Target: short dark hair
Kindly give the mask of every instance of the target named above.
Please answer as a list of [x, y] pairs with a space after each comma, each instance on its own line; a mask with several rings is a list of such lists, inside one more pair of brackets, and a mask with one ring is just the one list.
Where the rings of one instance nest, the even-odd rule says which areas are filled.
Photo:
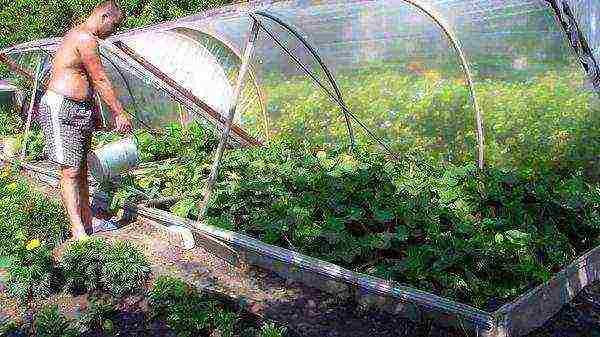
[[94, 13], [98, 13], [107, 14], [114, 17], [119, 18], [123, 18], [123, 12], [116, 2], [112, 0], [110, 1], [106, 1], [97, 6], [94, 10]]

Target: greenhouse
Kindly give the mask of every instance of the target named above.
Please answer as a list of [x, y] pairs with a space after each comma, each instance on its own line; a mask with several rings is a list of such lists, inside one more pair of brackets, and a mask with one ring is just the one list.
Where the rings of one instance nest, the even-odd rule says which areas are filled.
[[[328, 288], [331, 280], [392, 307], [392, 311], [416, 320], [433, 315], [451, 325], [459, 322], [483, 336], [521, 336], [542, 325], [585, 286], [600, 279], [600, 167], [600, 7], [593, 0], [295, 0], [240, 3], [166, 23], [120, 33], [101, 43], [101, 58], [126, 109], [134, 118], [143, 171], [121, 178], [112, 204], [137, 203], [139, 214], [167, 224], [192, 224], [205, 235], [250, 253], [252, 263]], [[46, 39], [18, 45], [0, 51], [0, 61], [10, 68], [5, 79], [14, 86], [43, 89], [59, 39]], [[22, 144], [27, 167], [44, 171], [43, 141], [34, 127]], [[34, 111], [35, 100], [19, 97], [21, 120]], [[93, 141], [100, 147], [119, 136], [104, 131]], [[106, 106], [101, 105], [106, 127], [113, 125]]]

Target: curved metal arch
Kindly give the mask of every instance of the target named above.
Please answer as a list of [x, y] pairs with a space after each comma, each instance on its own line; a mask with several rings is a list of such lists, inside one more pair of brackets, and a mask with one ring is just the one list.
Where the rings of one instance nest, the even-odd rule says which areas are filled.
[[444, 33], [450, 41], [458, 56], [466, 77], [474, 108], [476, 115], [476, 123], [478, 143], [478, 162], [480, 170], [484, 168], [484, 150], [483, 115], [481, 111], [475, 90], [472, 73], [461, 45], [456, 35], [449, 24], [442, 20], [442, 15], [437, 12], [434, 8], [426, 8], [424, 4], [418, 3], [414, 0], [401, 0], [404, 2], [413, 6], [432, 19]]
[[[214, 39], [232, 52], [238, 59], [241, 63], [242, 53], [238, 48], [224, 37], [216, 33], [197, 27], [190, 27], [186, 25], [175, 27], [166, 32], [173, 32], [181, 36], [189, 39], [195, 43], [199, 44], [199, 42], [182, 32], [178, 32], [176, 29], [183, 28], [204, 34]], [[249, 66], [248, 73], [258, 96], [260, 107], [263, 117], [263, 122], [265, 125], [265, 132], [267, 143], [270, 139], [270, 135], [269, 131], [270, 127], [270, 121], [266, 107], [266, 99], [263, 90], [259, 84], [253, 68]]]
[[[483, 117], [474, 87], [474, 83], [472, 73], [461, 45], [458, 39], [449, 24], [442, 20], [442, 16], [433, 8], [427, 8], [425, 5], [414, 0], [401, 0], [406, 4], [410, 5], [424, 14], [432, 20], [444, 34], [451, 43], [454, 49], [457, 54], [467, 81], [467, 85], [472, 99], [472, 103], [476, 114], [476, 123], [478, 143], [478, 165], [482, 170], [484, 167], [484, 145], [483, 122]], [[256, 14], [269, 19], [275, 22], [299, 39], [304, 46], [308, 49], [323, 69], [335, 90], [339, 100], [343, 102], [339, 88], [335, 79], [314, 48], [293, 28], [278, 18], [270, 14], [263, 11], [257, 11]]]
[[[273, 15], [263, 11], [257, 11], [255, 14], [269, 19], [276, 23], [293, 35], [307, 48], [310, 53], [320, 66], [326, 75], [330, 84], [331, 84], [339, 101], [345, 105], [345, 103], [340, 89], [335, 78], [316, 50], [298, 31], [282, 20]], [[354, 148], [355, 142], [354, 135], [349, 116], [345, 109], [342, 110], [344, 114], [351, 143], [352, 148]]]

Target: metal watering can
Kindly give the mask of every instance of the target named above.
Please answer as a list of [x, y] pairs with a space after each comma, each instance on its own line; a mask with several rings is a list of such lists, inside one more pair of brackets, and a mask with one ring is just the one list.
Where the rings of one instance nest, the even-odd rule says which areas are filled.
[[88, 166], [93, 177], [99, 182], [104, 182], [116, 179], [122, 174], [132, 169], [138, 165], [139, 161], [139, 154], [136, 142], [133, 137], [129, 137], [108, 144], [92, 152], [88, 157]]

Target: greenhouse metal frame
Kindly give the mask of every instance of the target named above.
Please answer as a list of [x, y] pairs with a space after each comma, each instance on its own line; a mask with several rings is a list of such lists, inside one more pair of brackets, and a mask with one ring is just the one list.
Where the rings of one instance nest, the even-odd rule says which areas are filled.
[[[598, 27], [588, 22], [591, 15], [600, 15], [600, 9], [590, 1], [554, 0], [497, 1], [493, 0], [426, 0], [272, 1], [244, 3], [213, 10], [171, 22], [118, 34], [101, 44], [102, 59], [111, 67], [113, 80], [122, 84], [121, 96], [128, 97], [140, 111], [138, 99], [146, 94], [136, 93], [131, 81], [136, 80], [154, 89], [159, 101], [172, 100], [222, 131], [219, 154], [215, 159], [210, 181], [216, 178], [222, 152], [230, 141], [234, 146], [260, 145], [270, 137], [271, 116], [267, 107], [269, 98], [258, 79], [269, 60], [281, 63], [282, 56], [294, 66], [290, 72], [308, 78], [338, 109], [343, 118], [348, 139], [353, 146], [357, 140], [355, 124], [394, 158], [401, 159], [371, 124], [367, 125], [346, 102], [343, 88], [336, 77], [336, 70], [345, 66], [360, 66], [365, 59], [385, 58], [388, 51], [404, 51], [410, 56], [434, 57], [435, 52], [419, 50], [418, 44], [410, 50], [395, 49], [393, 41], [417, 40], [427, 46], [441, 35], [464, 76], [464, 84], [470, 94], [476, 140], [476, 163], [481, 168], [485, 168], [485, 107], [479, 102], [478, 77], [474, 70], [478, 49], [483, 55], [496, 47], [509, 55], [517, 44], [500, 31], [518, 23], [528, 28], [529, 20], [514, 24], [513, 19], [541, 12], [540, 22], [548, 23], [547, 31], [520, 31], [540, 43], [531, 48], [544, 60], [552, 52], [578, 63], [588, 82], [586, 88], [600, 97], [600, 35]], [[154, 221], [188, 226], [204, 235], [224, 241], [253, 256], [253, 261], [289, 277], [321, 279], [325, 290], [331, 280], [360, 288], [363, 296], [372, 295], [394, 300], [396, 312], [416, 320], [433, 315], [453, 325], [461, 324], [483, 336], [515, 336], [525, 334], [541, 324], [572, 298], [578, 289], [600, 278], [600, 261], [597, 249], [582, 257], [550, 281], [493, 313], [487, 312], [411, 288], [394, 286], [383, 280], [353, 273], [336, 266], [283, 249], [266, 245], [251, 238], [180, 219], [142, 204], [136, 212]], [[204, 45], [190, 36], [182, 36], [177, 29], [184, 29], [206, 35], [207, 60], [216, 59], [215, 75], [227, 84], [231, 91], [220, 106], [198, 91], [193, 78], [202, 74], [203, 69], [194, 68], [180, 71], [169, 67], [169, 57], [184, 51], [170, 49], [159, 55], [130, 45], [164, 34], [188, 40], [198, 49]], [[61, 39], [44, 39], [0, 50], [0, 61], [8, 64], [12, 71], [32, 81], [40, 75], [34, 69], [57, 48]], [[235, 121], [236, 115], [244, 115], [251, 104], [257, 109], [264, 131], [260, 138], [251, 134]], [[324, 23], [335, 20], [347, 40], [330, 43], [336, 35], [318, 35]], [[408, 22], [422, 28], [414, 34], [403, 30], [394, 17], [403, 14]], [[280, 50], [275, 57], [260, 48], [264, 37]], [[338, 43], [358, 46], [352, 55], [344, 59], [342, 50], [336, 50]], [[372, 12], [389, 21], [379, 33], [379, 23], [369, 22]], [[518, 316], [533, 313], [539, 316], [527, 323]], [[486, 23], [497, 33], [487, 38]], [[246, 87], [244, 68], [248, 70], [251, 85]], [[141, 114], [135, 116], [145, 127], [146, 122]], [[224, 60], [232, 63], [222, 67], [217, 66]], [[385, 47], [381, 51], [376, 50], [379, 42]], [[210, 197], [210, 184], [204, 194]], [[479, 40], [468, 38], [479, 35]]]

